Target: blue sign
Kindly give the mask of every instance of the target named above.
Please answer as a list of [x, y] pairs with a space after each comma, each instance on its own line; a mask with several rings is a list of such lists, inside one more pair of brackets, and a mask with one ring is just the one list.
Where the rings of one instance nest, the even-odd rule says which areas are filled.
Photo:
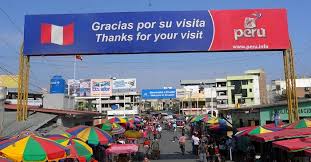
[[208, 51], [211, 45], [214, 34], [213, 22], [209, 11], [167, 11], [163, 12], [137, 12], [105, 13], [83, 14], [69, 14], [47, 15], [25, 15], [24, 38], [24, 54], [29, 56], [34, 55], [55, 55], [98, 54], [140, 53], [179, 52]]
[[176, 97], [176, 89], [143, 89], [141, 94], [143, 99], [175, 99]]
[[114, 110], [118, 109], [119, 107], [120, 106], [113, 104], [115, 105], [111, 105], [111, 109]]

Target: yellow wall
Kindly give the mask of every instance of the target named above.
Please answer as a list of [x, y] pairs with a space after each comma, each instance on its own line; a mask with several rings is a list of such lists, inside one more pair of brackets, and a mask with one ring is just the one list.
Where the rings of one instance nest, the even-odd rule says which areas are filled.
[[9, 88], [18, 88], [18, 76], [16, 75], [0, 75], [0, 86], [3, 86]]

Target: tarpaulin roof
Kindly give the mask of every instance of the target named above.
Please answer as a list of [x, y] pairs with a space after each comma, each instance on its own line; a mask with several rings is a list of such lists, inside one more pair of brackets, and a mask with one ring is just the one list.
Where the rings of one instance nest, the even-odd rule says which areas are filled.
[[[276, 127], [274, 123], [267, 124], [262, 126], [263, 127], [267, 129], [274, 130], [279, 129], [286, 125], [285, 123], [281, 121], [281, 122], [278, 123], [278, 127], [277, 125]], [[236, 129], [239, 131], [240, 131], [252, 129], [256, 128], [258, 126], [248, 126], [246, 127], [242, 127]]]
[[304, 150], [304, 151], [306, 155], [307, 156], [311, 156], [311, 149], [307, 149], [309, 150]]
[[125, 154], [134, 153], [138, 151], [138, 145], [132, 144], [113, 144], [107, 149], [106, 150], [106, 154]]
[[308, 138], [300, 138], [285, 140], [280, 141], [276, 141], [272, 143], [273, 147], [276, 147], [285, 150], [289, 152], [295, 152], [304, 150], [309, 149], [311, 148], [311, 137], [306, 137]]
[[279, 131], [268, 133], [251, 136], [251, 139], [260, 142], [265, 142], [279, 140], [284, 139], [288, 139], [298, 137], [304, 137], [311, 136], [311, 128], [302, 128], [300, 129], [284, 129]]

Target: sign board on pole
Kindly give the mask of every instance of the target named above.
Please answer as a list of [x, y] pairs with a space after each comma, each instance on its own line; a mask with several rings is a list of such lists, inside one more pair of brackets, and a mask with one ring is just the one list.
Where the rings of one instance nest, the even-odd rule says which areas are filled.
[[175, 99], [176, 97], [176, 89], [143, 89], [141, 93], [143, 99]]
[[132, 78], [130, 79], [119, 79], [113, 80], [113, 89], [135, 89], [136, 87], [136, 78]]
[[112, 80], [110, 79], [91, 79], [91, 96], [98, 96], [96, 97], [100, 96], [104, 97], [107, 96], [111, 96], [112, 94]]
[[79, 96], [82, 97], [86, 97], [91, 96], [91, 80], [89, 79], [81, 79], [80, 81], [80, 85]]
[[166, 11], [144, 12], [99, 13], [85, 14], [67, 14], [45, 15], [26, 15], [24, 29], [24, 54], [29, 56], [38, 55], [75, 55], [78, 53], [83, 55], [92, 54], [149, 53], [172, 52], [195, 52], [218, 51], [271, 50], [282, 50], [290, 48], [286, 9], [249, 9], [245, 10], [223, 10], [189, 11]]
[[68, 95], [75, 95], [79, 96], [80, 94], [80, 80], [68, 79], [67, 83], [68, 87]]

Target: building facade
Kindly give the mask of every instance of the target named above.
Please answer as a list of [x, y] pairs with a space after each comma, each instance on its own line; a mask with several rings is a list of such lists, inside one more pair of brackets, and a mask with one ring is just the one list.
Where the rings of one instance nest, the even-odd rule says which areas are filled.
[[253, 105], [266, 104], [268, 103], [266, 87], [266, 79], [264, 71], [261, 68], [256, 70], [251, 70], [245, 71], [244, 75], [234, 76], [227, 76], [226, 78], [222, 78], [207, 80], [181, 80], [180, 84], [182, 88], [178, 93], [182, 94], [179, 98], [181, 101], [181, 106], [184, 110], [186, 108], [201, 109], [199, 108], [208, 109], [214, 108], [221, 109], [225, 109], [227, 108], [249, 106]]
[[113, 114], [112, 110], [118, 111], [117, 115], [118, 114], [124, 114], [123, 110], [132, 110], [127, 112], [130, 114], [134, 114], [133, 113], [134, 110], [137, 115], [139, 111], [138, 109], [140, 101], [140, 93], [136, 91], [124, 91], [122, 92], [118, 91], [114, 92], [113, 90], [112, 96], [108, 97], [100, 97], [102, 98], [96, 97], [76, 97], [76, 103], [79, 107], [79, 105], [84, 105], [86, 104], [91, 105], [92, 108], [99, 112], [108, 113], [109, 110], [109, 114]]
[[[311, 78], [299, 78], [301, 79], [296, 79], [296, 93], [298, 98], [310, 98], [311, 96]], [[285, 80], [274, 80], [272, 81], [271, 90], [272, 92], [275, 97], [286, 98], [286, 85]]]
[[251, 106], [252, 105], [267, 104], [268, 102], [267, 96], [266, 83], [265, 74], [263, 70], [259, 69], [260, 70], [250, 70], [246, 71], [244, 75], [236, 76], [227, 76], [228, 100], [228, 106], [231, 107]]
[[[181, 79], [180, 84], [183, 88], [181, 90], [177, 90], [177, 97], [181, 102], [181, 109], [187, 114], [198, 114], [203, 112], [207, 112], [207, 109], [211, 108], [215, 108], [216, 109], [217, 102], [216, 97], [217, 97], [216, 90], [215, 85], [216, 87], [216, 81], [214, 80], [182, 80]], [[184, 95], [178, 95], [179, 93]]]

